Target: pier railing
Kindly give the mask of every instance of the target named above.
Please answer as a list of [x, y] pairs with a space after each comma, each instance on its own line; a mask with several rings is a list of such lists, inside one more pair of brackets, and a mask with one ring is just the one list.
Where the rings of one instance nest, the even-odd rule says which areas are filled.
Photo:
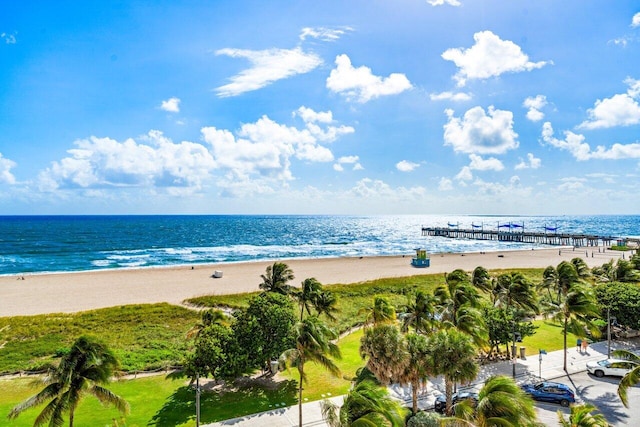
[[574, 246], [610, 246], [612, 242], [621, 242], [626, 245], [629, 242], [636, 239], [623, 238], [612, 236], [604, 236], [584, 234], [556, 233], [521, 231], [510, 231], [478, 229], [476, 228], [468, 229], [445, 227], [422, 227], [422, 236], [430, 236], [452, 238], [460, 238], [478, 240], [490, 240], [512, 242], [543, 244], [551, 245]]

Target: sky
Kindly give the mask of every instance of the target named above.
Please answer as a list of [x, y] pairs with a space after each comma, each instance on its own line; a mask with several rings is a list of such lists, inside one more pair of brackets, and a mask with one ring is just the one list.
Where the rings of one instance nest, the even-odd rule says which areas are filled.
[[546, 215], [639, 214], [640, 205], [640, 4], [635, 0], [604, 2], [597, 0], [374, 0], [324, 1], [182, 0], [86, 2], [88, 1], [25, 1], [0, 3], [0, 215], [77, 214], [455, 214]]

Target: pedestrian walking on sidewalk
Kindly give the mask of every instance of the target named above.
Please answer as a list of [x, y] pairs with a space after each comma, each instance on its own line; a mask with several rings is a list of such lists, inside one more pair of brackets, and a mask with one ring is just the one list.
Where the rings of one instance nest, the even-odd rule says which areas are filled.
[[577, 340], [577, 346], [576, 351], [581, 351], [582, 345], [582, 341], [579, 337]]
[[587, 352], [588, 348], [588, 341], [585, 339], [581, 342], [582, 350], [581, 352]]

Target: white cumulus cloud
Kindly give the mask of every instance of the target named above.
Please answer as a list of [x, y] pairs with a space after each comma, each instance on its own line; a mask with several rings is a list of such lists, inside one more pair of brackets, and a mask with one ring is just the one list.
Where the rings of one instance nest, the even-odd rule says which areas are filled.
[[549, 63], [545, 61], [533, 62], [529, 61], [529, 57], [523, 53], [520, 47], [511, 41], [502, 39], [490, 31], [483, 31], [474, 34], [475, 45], [468, 49], [458, 48], [449, 48], [441, 55], [443, 59], [452, 61], [459, 69], [454, 78], [460, 87], [464, 86], [468, 80], [483, 79], [499, 76], [503, 73], [529, 71], [543, 67]]
[[16, 180], [14, 175], [12, 174], [11, 169], [15, 167], [17, 163], [7, 158], [3, 157], [2, 153], [0, 153], [0, 183], [15, 184]]
[[500, 160], [493, 157], [487, 158], [489, 159], [484, 159], [480, 156], [473, 154], [469, 154], [470, 161], [469, 168], [472, 170], [486, 171], [489, 170], [500, 171], [504, 169], [504, 166]]
[[438, 190], [441, 191], [449, 191], [453, 189], [453, 184], [452, 180], [444, 177], [442, 177], [439, 182], [438, 185]]
[[620, 94], [616, 94], [610, 98], [606, 98], [602, 100], [597, 100], [593, 108], [587, 111], [590, 120], [585, 121], [578, 126], [580, 128], [589, 129], [608, 128], [618, 126], [625, 126], [634, 125], [640, 123], [640, 105], [637, 100], [640, 99], [640, 81], [634, 79], [628, 78], [624, 81], [629, 87], [626, 93]]
[[640, 27], [640, 12], [638, 12], [632, 17], [632, 21], [631, 25], [633, 28]]
[[200, 189], [202, 184], [209, 176], [209, 172], [214, 166], [214, 159], [204, 145], [188, 142], [174, 143], [158, 131], [151, 131], [140, 139], [140, 143], [131, 138], [121, 142], [108, 138], [92, 137], [74, 142], [77, 148], [68, 150], [69, 156], [53, 162], [51, 166], [39, 174], [39, 188], [50, 191], [60, 188], [95, 188], [140, 187], [186, 188], [194, 191]]
[[470, 108], [461, 119], [454, 116], [453, 110], [448, 109], [444, 111], [448, 117], [448, 121], [444, 126], [444, 137], [445, 145], [451, 145], [456, 152], [487, 154], [502, 154], [509, 150], [517, 148], [519, 144], [517, 139], [518, 135], [513, 129], [513, 112], [496, 109], [491, 105], [486, 112], [481, 106]]
[[181, 101], [178, 97], [172, 97], [168, 99], [161, 102], [160, 108], [165, 111], [170, 112], [177, 113], [181, 110], [180, 109], [179, 105]]
[[328, 125], [322, 127], [317, 124], [319, 116], [325, 121], [331, 116], [330, 112], [318, 113], [305, 107], [297, 110], [296, 115], [300, 115], [305, 122], [305, 126], [301, 128], [279, 124], [265, 115], [254, 123], [246, 123], [234, 134], [228, 130], [206, 127], [201, 130], [204, 141], [210, 144], [216, 167], [226, 173], [229, 182], [239, 182], [260, 181], [265, 189], [271, 183], [283, 184], [293, 179], [290, 167], [293, 158], [309, 162], [330, 162], [335, 160], [331, 150], [320, 143], [331, 142], [340, 135], [353, 132], [353, 128]]
[[456, 93], [448, 91], [438, 93], [434, 93], [430, 94], [430, 99], [434, 101], [446, 100], [455, 101], [467, 101], [471, 100], [472, 96], [470, 94], [462, 92], [458, 92]]
[[219, 97], [230, 97], [239, 95], [246, 92], [260, 89], [276, 81], [299, 74], [303, 74], [311, 71], [323, 63], [322, 59], [317, 54], [305, 52], [299, 47], [292, 49], [271, 49], [259, 51], [227, 48], [216, 51], [216, 55], [224, 55], [236, 58], [246, 58], [253, 66], [230, 78], [231, 83], [219, 87], [215, 89]]
[[528, 119], [534, 122], [540, 121], [544, 118], [544, 114], [541, 110], [547, 105], [547, 101], [546, 96], [542, 95], [538, 95], [534, 97], [527, 97], [523, 103], [523, 107], [528, 109], [526, 116]]
[[640, 143], [623, 144], [615, 143], [609, 148], [602, 146], [597, 146], [595, 150], [592, 150], [590, 145], [584, 141], [585, 136], [568, 131], [564, 131], [565, 138], [561, 140], [554, 137], [554, 131], [550, 123], [546, 122], [543, 126], [542, 134], [542, 138], [545, 143], [560, 149], [568, 151], [579, 161], [585, 161], [591, 159], [617, 160], [621, 159], [640, 158]]
[[4, 39], [5, 43], [8, 44], [16, 44], [17, 42], [17, 40], [15, 34], [10, 34], [3, 32], [1, 33], [0, 34], [0, 39]]
[[541, 165], [541, 159], [537, 158], [531, 153], [527, 153], [527, 160], [520, 159], [520, 163], [518, 163], [515, 167], [516, 170], [527, 169], [531, 168], [532, 169], [538, 169]]
[[396, 164], [396, 168], [400, 171], [403, 172], [410, 172], [414, 170], [419, 167], [419, 164], [405, 160], [402, 160]]
[[337, 56], [335, 61], [336, 67], [331, 72], [326, 81], [327, 88], [333, 92], [346, 96], [349, 100], [354, 99], [359, 102], [364, 103], [376, 98], [383, 96], [398, 94], [412, 88], [412, 85], [405, 75], [400, 73], [393, 73], [386, 77], [377, 76], [372, 73], [371, 69], [365, 66], [354, 68], [351, 63], [350, 59], [347, 55], [343, 54]]
[[364, 169], [359, 162], [359, 156], [343, 156], [338, 159], [336, 164], [333, 165], [334, 170], [341, 172], [344, 171], [343, 165], [348, 164], [353, 165], [352, 170], [356, 171]]

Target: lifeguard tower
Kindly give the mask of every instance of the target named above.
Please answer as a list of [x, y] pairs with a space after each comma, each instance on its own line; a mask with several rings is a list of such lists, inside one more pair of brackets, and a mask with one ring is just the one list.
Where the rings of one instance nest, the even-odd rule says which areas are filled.
[[412, 258], [411, 265], [414, 267], [422, 268], [429, 267], [430, 265], [430, 259], [427, 255], [427, 254], [426, 250], [420, 249], [416, 249], [416, 256]]

